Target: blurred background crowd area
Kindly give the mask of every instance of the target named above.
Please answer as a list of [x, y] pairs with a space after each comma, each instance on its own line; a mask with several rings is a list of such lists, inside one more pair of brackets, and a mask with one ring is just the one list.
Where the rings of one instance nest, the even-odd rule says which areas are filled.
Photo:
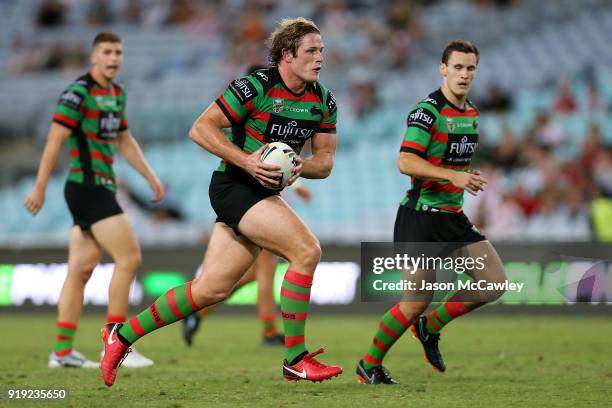
[[250, 63], [266, 63], [265, 37], [282, 17], [302, 16], [313, 19], [321, 28], [326, 48], [322, 82], [334, 91], [339, 105], [338, 129], [339, 149], [333, 174], [326, 181], [303, 181], [313, 191], [313, 200], [306, 205], [287, 192], [287, 198], [324, 243], [352, 243], [390, 239], [397, 206], [411, 182], [395, 168], [409, 108], [441, 85], [438, 66], [442, 49], [449, 40], [465, 37], [480, 46], [481, 58], [471, 97], [480, 110], [480, 145], [474, 163], [490, 181], [488, 189], [477, 198], [466, 195], [466, 213], [493, 241], [612, 241], [612, 46], [612, 6], [605, 0], [543, 2], [535, 0], [382, 1], [378, 0], [313, 1], [231, 0], [125, 0], [0, 0], [4, 23], [0, 27], [0, 211], [5, 215], [0, 225], [0, 245], [40, 245], [65, 244], [71, 221], [62, 196], [68, 155], [64, 157], [47, 191], [47, 204], [34, 220], [21, 206], [33, 182], [54, 105], [63, 88], [88, 68], [90, 42], [97, 31], [111, 29], [124, 38], [125, 62], [119, 81], [127, 87], [130, 128], [142, 145], [150, 162], [169, 188], [169, 198], [160, 206], [149, 205], [147, 184], [120, 159], [116, 166], [122, 182], [120, 197], [145, 246], [204, 242], [215, 217], [208, 203], [208, 182], [218, 160], [189, 141], [186, 133], [195, 119], [234, 77], [240, 76]]

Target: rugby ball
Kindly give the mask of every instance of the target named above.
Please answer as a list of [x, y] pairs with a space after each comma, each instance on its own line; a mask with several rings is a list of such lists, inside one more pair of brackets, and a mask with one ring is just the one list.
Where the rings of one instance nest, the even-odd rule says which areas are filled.
[[270, 185], [265, 185], [265, 187], [275, 190], [280, 190], [284, 188], [293, 174], [293, 171], [295, 167], [295, 160], [296, 152], [288, 145], [281, 142], [272, 142], [265, 148], [260, 157], [260, 160], [265, 163], [275, 165], [279, 167], [283, 177], [278, 182], [278, 184]]

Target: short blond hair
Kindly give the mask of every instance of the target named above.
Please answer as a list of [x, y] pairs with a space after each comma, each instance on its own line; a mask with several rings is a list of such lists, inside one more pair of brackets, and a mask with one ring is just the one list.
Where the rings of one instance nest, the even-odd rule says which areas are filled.
[[297, 56], [297, 50], [304, 36], [311, 33], [321, 34], [319, 29], [313, 21], [300, 17], [297, 18], [286, 18], [281, 21], [276, 28], [270, 35], [267, 41], [267, 45], [269, 49], [268, 58], [271, 65], [278, 65], [282, 58], [283, 50], [289, 50], [293, 56]]

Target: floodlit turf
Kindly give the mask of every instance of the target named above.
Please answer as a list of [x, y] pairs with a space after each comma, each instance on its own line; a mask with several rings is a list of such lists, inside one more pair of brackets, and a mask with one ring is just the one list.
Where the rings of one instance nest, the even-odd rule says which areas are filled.
[[[217, 407], [221, 406], [328, 407], [413, 407], [505, 407], [610, 406], [612, 384], [612, 319], [603, 317], [567, 316], [467, 316], [450, 324], [440, 339], [448, 370], [445, 374], [436, 373], [425, 361], [419, 343], [407, 333], [386, 357], [385, 364], [401, 384], [397, 386], [365, 386], [358, 383], [354, 371], [357, 360], [366, 351], [379, 316], [312, 316], [307, 325], [308, 343], [312, 350], [320, 346], [328, 348], [321, 360], [343, 366], [346, 371], [340, 377], [321, 383], [288, 383], [281, 375], [282, 348], [263, 348], [259, 344], [259, 323], [254, 316], [237, 317], [219, 314], [213, 315], [204, 323], [193, 348], [186, 348], [180, 336], [180, 324], [164, 328], [137, 343], [140, 352], [156, 360], [155, 368], [144, 369], [120, 369], [115, 387], [108, 389], [102, 382], [98, 370], [48, 369], [46, 365], [54, 334], [54, 315], [0, 316], [0, 384], [5, 387], [66, 387], [70, 393], [68, 401], [54, 406], [93, 407]], [[93, 359], [99, 355], [101, 344], [99, 337], [102, 315], [94, 315], [83, 318], [77, 336], [77, 348]], [[37, 403], [31, 406], [50, 405]]]

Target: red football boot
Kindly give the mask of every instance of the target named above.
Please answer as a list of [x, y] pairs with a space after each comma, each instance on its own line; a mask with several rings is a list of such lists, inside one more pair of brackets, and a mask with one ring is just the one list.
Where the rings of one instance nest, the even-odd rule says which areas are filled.
[[315, 359], [315, 356], [324, 352], [323, 348], [320, 349], [312, 353], [305, 355], [300, 361], [293, 365], [290, 365], [285, 359], [283, 362], [283, 376], [289, 381], [293, 381], [306, 380], [316, 382], [320, 382], [324, 380], [330, 379], [342, 373], [343, 369], [337, 366], [323, 364]]
[[117, 369], [131, 350], [129, 346], [124, 345], [118, 338], [117, 333], [122, 325], [121, 323], [108, 323], [101, 330], [102, 338], [104, 345], [104, 354], [100, 362], [101, 375], [106, 385], [110, 387], [114, 384], [117, 372]]

